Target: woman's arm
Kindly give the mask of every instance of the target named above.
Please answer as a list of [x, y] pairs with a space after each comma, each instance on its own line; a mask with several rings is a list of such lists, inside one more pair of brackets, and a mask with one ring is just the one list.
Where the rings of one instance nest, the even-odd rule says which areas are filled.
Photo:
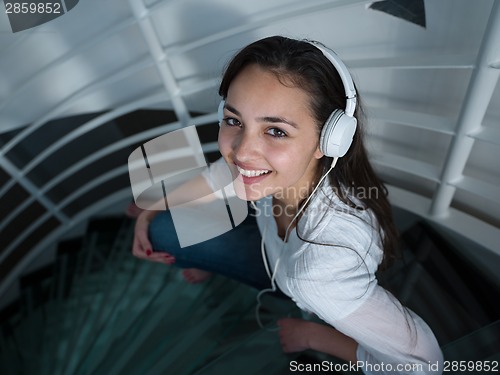
[[[351, 248], [358, 248], [362, 246], [348, 246], [347, 240], [346, 247], [328, 251], [316, 246], [311, 246], [303, 253], [306, 258], [301, 262], [308, 266], [307, 272], [298, 273], [289, 279], [289, 285], [300, 308], [314, 313], [323, 321], [357, 343], [356, 360], [373, 364], [385, 363], [421, 366], [423, 373], [436, 373], [428, 365], [442, 362], [442, 354], [438, 343], [431, 329], [421, 318], [410, 310], [404, 308], [394, 296], [378, 285], [371, 271], [369, 255], [361, 259], [365, 262], [360, 264], [360, 256]], [[328, 353], [334, 353], [338, 339], [333, 339], [331, 350], [320, 343], [328, 336], [322, 331], [317, 341], [313, 340], [309, 346], [323, 349]], [[331, 337], [339, 337], [333, 333]]]
[[[143, 210], [138, 216], [136, 222], [134, 232], [134, 237], [132, 247], [132, 253], [135, 257], [148, 260], [166, 264], [173, 264], [175, 260], [170, 254], [163, 252], [155, 253], [149, 240], [148, 231], [150, 223], [160, 211], [156, 210]], [[167, 209], [176, 205], [186, 204], [195, 200], [199, 203], [202, 196], [205, 203], [216, 198], [204, 175], [199, 175], [183, 184], [170, 193], [164, 203]], [[160, 207], [163, 205], [159, 204], [150, 207]]]
[[[329, 313], [335, 310], [333, 306], [339, 304], [344, 310], [349, 310], [349, 303], [335, 298], [339, 293], [329, 294], [316, 291], [309, 285], [309, 299], [308, 310], [313, 311], [323, 320], [332, 326], [347, 338], [351, 338], [357, 345], [355, 352], [357, 360], [372, 366], [383, 363], [395, 366], [403, 366], [410, 365], [415, 366], [415, 372], [422, 374], [437, 374], [441, 372], [443, 359], [439, 344], [429, 326], [417, 315], [410, 310], [405, 309], [392, 295], [378, 285], [371, 291], [367, 291], [363, 297], [358, 297], [355, 302], [362, 301], [361, 305], [346, 315], [341, 315], [338, 311], [333, 315]], [[340, 335], [328, 334], [325, 329], [320, 330], [316, 327], [315, 336], [308, 346], [344, 359], [349, 358], [341, 353], [336, 353], [338, 342], [351, 348], [347, 342], [336, 338]], [[324, 342], [329, 336], [331, 341], [331, 347]], [[310, 334], [303, 333], [304, 337], [311, 337]], [[346, 355], [353, 354], [350, 349]], [[326, 289], [322, 283], [322, 290]]]
[[278, 321], [278, 325], [280, 328], [280, 340], [284, 351], [288, 353], [310, 349], [331, 355], [349, 362], [357, 362], [356, 353], [358, 345], [356, 341], [340, 332], [334, 328], [326, 325], [294, 318], [285, 318]]

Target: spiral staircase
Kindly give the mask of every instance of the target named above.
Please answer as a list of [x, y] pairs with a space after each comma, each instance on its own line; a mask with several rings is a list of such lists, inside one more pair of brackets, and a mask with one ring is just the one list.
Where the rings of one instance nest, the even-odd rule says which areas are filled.
[[[404, 241], [404, 259], [379, 276], [382, 283], [431, 325], [448, 361], [500, 361], [499, 275], [500, 203], [498, 192], [500, 65], [498, 51], [500, 36], [500, 0], [459, 0], [425, 1], [426, 29], [371, 9], [372, 3], [401, 4], [408, 1], [332, 0], [239, 1], [227, 0], [84, 0], [59, 19], [21, 33], [11, 34], [6, 14], [0, 14], [0, 197], [0, 374], [103, 374], [287, 374], [291, 359], [307, 364], [336, 359], [309, 352], [292, 355], [283, 355], [276, 332], [259, 329], [254, 316], [256, 291], [218, 276], [201, 285], [187, 285], [176, 269], [138, 260], [129, 255], [133, 221], [107, 209], [132, 200], [126, 160], [133, 150], [160, 135], [195, 123], [208, 162], [217, 159], [216, 91], [222, 66], [237, 49], [260, 37], [283, 33], [320, 40], [339, 51], [360, 82], [370, 123], [366, 130], [371, 161], [388, 186]], [[263, 312], [268, 325], [282, 315], [301, 316], [290, 302], [268, 297]]]
[[[91, 219], [84, 236], [59, 243], [54, 263], [24, 276], [19, 281], [21, 297], [1, 312], [0, 361], [3, 374], [65, 375], [70, 374], [115, 374], [119, 375], [154, 374], [286, 374], [291, 373], [290, 361], [318, 366], [325, 359], [332, 363], [341, 363], [334, 358], [312, 352], [283, 354], [276, 331], [259, 329], [255, 319], [256, 290], [217, 275], [205, 283], [194, 285], [186, 283], [176, 268], [136, 259], [130, 253], [134, 222], [123, 215]], [[404, 232], [406, 245], [403, 259], [379, 277], [383, 284], [428, 321], [437, 336], [447, 360], [494, 362], [500, 360], [500, 308], [495, 304], [499, 296], [498, 289], [479, 274], [428, 224], [419, 222]], [[262, 314], [270, 328], [279, 316], [301, 316], [300, 311], [289, 301], [271, 296], [266, 299]], [[469, 275], [458, 285], [453, 278], [466, 265]], [[446, 259], [439, 255], [448, 251]]]
[[[289, 357], [281, 353], [277, 334], [258, 329], [254, 316], [256, 294], [253, 290], [221, 277], [215, 277], [203, 285], [188, 285], [174, 268], [135, 259], [129, 253], [133, 222], [125, 218], [107, 218], [92, 221], [84, 238], [60, 243], [55, 264], [20, 279], [22, 294], [21, 299], [4, 311], [2, 319], [1, 366], [3, 374], [224, 374], [236, 369], [242, 373], [278, 373], [288, 365]], [[277, 311], [288, 314], [294, 307], [282, 300], [277, 308], [263, 313], [269, 321]]]

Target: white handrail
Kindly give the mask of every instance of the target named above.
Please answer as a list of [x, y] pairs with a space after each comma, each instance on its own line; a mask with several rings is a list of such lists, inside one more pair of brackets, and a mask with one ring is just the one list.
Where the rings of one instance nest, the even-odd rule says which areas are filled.
[[[181, 126], [179, 122], [174, 122], [136, 135], [120, 141], [107, 147], [107, 151], [102, 150], [90, 155], [79, 163], [80, 167], [88, 165], [102, 157], [118, 149], [117, 144], [121, 149], [139, 141], [145, 141], [150, 139], [155, 136], [177, 129]], [[73, 201], [77, 200], [81, 196], [93, 188], [117, 175], [125, 172], [127, 167], [125, 164], [118, 173], [116, 168], [108, 172], [95, 180], [82, 185], [79, 190], [67, 197], [57, 205], [52, 204], [51, 211], [61, 212], [63, 208]], [[0, 255], [0, 263], [9, 256], [19, 243], [22, 243], [39, 224], [37, 221], [31, 225], [26, 227], [22, 233], [10, 244], [4, 250]], [[202, 126], [207, 125], [216, 121], [217, 116], [216, 112], [209, 115], [203, 115], [193, 119], [197, 125]], [[29, 196], [15, 212], [19, 213], [36, 199], [36, 196]], [[18, 215], [11, 214], [2, 222], [1, 226], [4, 227]], [[214, 150], [213, 144], [205, 144], [203, 149], [211, 151]], [[44, 193], [55, 184], [50, 182], [43, 188]], [[68, 223], [70, 220], [64, 216], [60, 221]], [[73, 166], [72, 171], [79, 170]]]
[[500, 76], [500, 70], [491, 67], [490, 65], [497, 57], [500, 41], [500, 1], [496, 0], [493, 5], [490, 16], [477, 59], [476, 66], [470, 81], [456, 128], [456, 133], [449, 148], [440, 179], [440, 184], [435, 192], [430, 210], [430, 216], [441, 217], [446, 215], [453, 199], [456, 189], [451, 183], [461, 177], [465, 166], [474, 145], [474, 139], [468, 135], [479, 130]]

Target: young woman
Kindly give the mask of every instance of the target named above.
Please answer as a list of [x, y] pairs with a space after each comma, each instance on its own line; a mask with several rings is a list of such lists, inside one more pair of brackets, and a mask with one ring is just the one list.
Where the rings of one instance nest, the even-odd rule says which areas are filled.
[[[330, 51], [316, 43], [275, 36], [254, 42], [239, 52], [228, 65], [219, 90], [222, 99], [219, 145], [222, 158], [212, 166], [214, 170], [222, 163], [227, 165], [235, 178], [235, 195], [253, 203], [255, 213], [233, 230], [209, 241], [181, 249], [176, 241], [169, 212], [145, 211], [138, 216], [132, 254], [138, 257], [186, 268], [185, 276], [189, 281], [196, 282], [208, 277], [210, 272], [217, 272], [262, 289], [276, 286], [302, 309], [315, 314], [328, 324], [321, 324], [298, 319], [285, 318], [278, 321], [280, 338], [285, 353], [311, 349], [330, 354], [345, 360], [358, 362], [365, 373], [440, 373], [442, 354], [432, 331], [420, 317], [402, 306], [392, 295], [377, 284], [375, 271], [396, 256], [397, 237], [384, 187], [370, 166], [362, 139], [363, 119], [358, 97], [343, 63]], [[340, 121], [345, 128], [331, 140], [324, 127], [333, 112], [333, 129], [339, 116], [344, 116]], [[192, 183], [211, 184], [203, 176]], [[270, 268], [271, 280], [265, 269]], [[261, 247], [266, 251], [262, 258]]]

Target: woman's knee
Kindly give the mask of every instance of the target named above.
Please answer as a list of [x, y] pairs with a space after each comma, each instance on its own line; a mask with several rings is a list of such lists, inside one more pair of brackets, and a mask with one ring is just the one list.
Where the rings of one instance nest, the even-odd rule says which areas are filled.
[[170, 213], [166, 211], [158, 214], [154, 217], [149, 226], [149, 239], [152, 244], [154, 251], [165, 251], [170, 253], [175, 256], [175, 253], [180, 247]]

